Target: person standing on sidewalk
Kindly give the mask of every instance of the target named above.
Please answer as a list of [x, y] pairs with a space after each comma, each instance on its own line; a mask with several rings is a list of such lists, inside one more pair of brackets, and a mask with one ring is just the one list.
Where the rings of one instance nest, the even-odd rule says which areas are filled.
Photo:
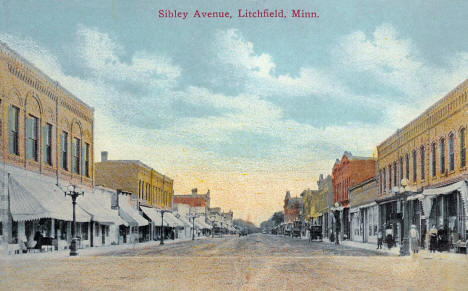
[[382, 249], [383, 241], [383, 233], [382, 228], [380, 228], [377, 234], [377, 249]]
[[393, 247], [393, 239], [394, 241], [393, 234], [393, 228], [392, 230], [391, 226], [387, 226], [386, 233], [386, 240], [387, 246], [389, 250]]
[[437, 249], [437, 239], [438, 233], [436, 228], [435, 225], [433, 225], [429, 232], [430, 241], [430, 245], [429, 248], [431, 253], [436, 251]]
[[410, 234], [410, 238], [411, 250], [412, 250], [414, 254], [419, 252], [419, 234], [416, 228], [416, 225], [412, 225], [411, 227]]

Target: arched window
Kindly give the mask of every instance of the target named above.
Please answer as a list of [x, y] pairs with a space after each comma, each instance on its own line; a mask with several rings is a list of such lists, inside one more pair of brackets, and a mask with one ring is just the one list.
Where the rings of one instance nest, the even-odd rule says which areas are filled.
[[449, 171], [453, 171], [454, 169], [455, 164], [454, 155], [454, 135], [450, 133], [448, 142], [449, 154]]
[[464, 128], [462, 128], [460, 132], [460, 167], [465, 167], [466, 165], [466, 140], [465, 142], [466, 136], [466, 129]]
[[443, 137], [440, 141], [439, 147], [440, 161], [440, 172], [441, 174], [445, 173], [445, 140]]
[[425, 178], [425, 150], [424, 146], [421, 146], [420, 151], [420, 158], [421, 162], [420, 166], [421, 174], [421, 179], [424, 180]]
[[431, 146], [431, 160], [432, 167], [431, 172], [432, 170], [432, 176], [435, 177], [436, 175], [436, 145], [434, 142]]
[[412, 169], [413, 173], [412, 178], [413, 178], [413, 182], [416, 182], [417, 178], [417, 162], [416, 158], [417, 158], [416, 150], [413, 150], [412, 155], [413, 164]]
[[397, 165], [395, 161], [393, 164], [393, 180], [394, 184], [392, 185], [397, 186]]

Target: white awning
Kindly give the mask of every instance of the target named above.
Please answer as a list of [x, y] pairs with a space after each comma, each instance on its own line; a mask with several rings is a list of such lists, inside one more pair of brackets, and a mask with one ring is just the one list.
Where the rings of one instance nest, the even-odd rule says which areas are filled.
[[77, 205], [90, 215], [93, 221], [99, 222], [101, 224], [110, 224], [123, 225], [127, 226], [130, 225], [120, 217], [117, 212], [111, 209], [110, 198], [108, 201], [105, 196], [107, 194], [98, 189], [93, 190], [95, 191], [85, 191], [85, 195], [79, 199], [77, 199]]
[[123, 211], [134, 219], [138, 224], [138, 226], [144, 226], [148, 225], [148, 221], [143, 217], [139, 214], [140, 213], [129, 204], [128, 197], [121, 197], [123, 196], [119, 197], [119, 206]]
[[[151, 207], [147, 207], [141, 206], [141, 210], [149, 217], [154, 224], [154, 226], [161, 226], [161, 213], [156, 210], [156, 209]], [[167, 226], [167, 222], [166, 221], [164, 225]]]
[[178, 217], [175, 215], [180, 221], [182, 221], [185, 226], [190, 226], [191, 228], [192, 224], [192, 223], [186, 218], [182, 215], [178, 215]]
[[[441, 195], [445, 195], [450, 194], [456, 191], [458, 191], [460, 194], [464, 204], [465, 214], [466, 220], [468, 217], [468, 207], [466, 207], [468, 200], [468, 187], [466, 181], [462, 181], [449, 185], [437, 188], [433, 188], [425, 189], [421, 194], [424, 195], [423, 206], [425, 216], [428, 218], [431, 212], [433, 196]], [[468, 223], [465, 223], [466, 227], [468, 231]]]
[[[21, 169], [12, 167], [7, 170], [10, 172], [10, 179], [5, 179], [9, 187], [10, 199], [10, 207], [13, 220], [18, 221], [25, 221], [43, 218], [50, 218], [67, 221], [73, 221], [73, 209], [71, 197], [65, 196], [64, 191], [57, 186], [55, 180], [49, 177]], [[75, 212], [76, 222], [89, 222], [92, 218], [79, 207], [76, 207]], [[77, 201], [83, 198], [83, 196], [78, 196]]]
[[173, 227], [184, 227], [184, 223], [174, 216], [171, 212], [167, 212], [165, 215], [165, 219], [167, 217], [170, 222], [171, 222]]
[[204, 217], [197, 217], [195, 220], [196, 225], [197, 223], [199, 224], [201, 229], [212, 229], [212, 227], [206, 223]]

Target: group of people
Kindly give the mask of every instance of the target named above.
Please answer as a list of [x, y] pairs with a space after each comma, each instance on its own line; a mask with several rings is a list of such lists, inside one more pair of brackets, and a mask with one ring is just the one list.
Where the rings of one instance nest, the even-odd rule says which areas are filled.
[[[432, 252], [447, 250], [449, 247], [449, 243], [447, 237], [448, 229], [437, 229], [435, 225], [433, 225], [429, 231], [425, 240], [429, 242], [428, 249]], [[393, 229], [390, 227], [386, 227], [384, 232], [383, 228], [378, 231], [377, 238], [377, 249], [382, 249], [383, 243], [385, 242], [390, 250], [395, 244], [395, 239], [393, 233]], [[418, 253], [421, 245], [421, 237], [417, 228], [416, 225], [411, 225], [409, 233], [409, 238], [410, 248], [413, 253]]]
[[[393, 234], [393, 230], [391, 227], [387, 227], [386, 229], [385, 227], [385, 234], [383, 230], [384, 229], [380, 229], [377, 234], [377, 249], [382, 249], [383, 244], [384, 240], [384, 234], [385, 236], [385, 241], [389, 250], [390, 249], [395, 245], [395, 239]], [[420, 236], [418, 231], [416, 227], [416, 225], [412, 225], [410, 231], [409, 236], [410, 242], [410, 246], [413, 253], [417, 253], [419, 252], [420, 240]]]

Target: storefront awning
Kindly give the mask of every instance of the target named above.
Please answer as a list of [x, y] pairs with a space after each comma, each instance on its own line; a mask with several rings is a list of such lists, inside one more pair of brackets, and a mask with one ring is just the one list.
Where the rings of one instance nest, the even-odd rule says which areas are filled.
[[133, 219], [131, 215], [127, 213], [121, 208], [119, 210], [119, 215], [126, 223], [127, 221], [128, 226], [132, 227], [136, 227], [138, 226], [138, 222], [134, 219]]
[[119, 207], [127, 214], [133, 218], [133, 220], [137, 221], [139, 227], [140, 226], [144, 226], [148, 225], [148, 221], [139, 214], [139, 212], [130, 205], [127, 197], [121, 197], [119, 200]]
[[182, 215], [180, 215], [179, 214], [178, 219], [183, 222], [185, 226], [190, 226], [191, 228], [192, 224], [187, 218], [186, 218]]
[[169, 212], [165, 214], [165, 218], [166, 216], [170, 222], [172, 222], [173, 227], [184, 227], [184, 223], [177, 218], [170, 212]]
[[161, 213], [156, 211], [156, 209], [151, 207], [147, 207], [141, 206], [141, 209], [145, 215], [147, 215], [150, 220], [152, 221], [155, 226], [160, 226], [161, 224]]
[[198, 221], [199, 226], [200, 224], [201, 229], [212, 229], [212, 227], [205, 222], [204, 217], [197, 217], [195, 220], [196, 225]]
[[[11, 169], [10, 177], [5, 179], [8, 187], [10, 199], [10, 209], [14, 221], [26, 221], [44, 218], [50, 218], [67, 221], [73, 221], [73, 208], [71, 198], [64, 195], [64, 191], [57, 186], [55, 181], [49, 177], [43, 176], [32, 172], [19, 169]], [[89, 222], [92, 218], [79, 207], [76, 207], [76, 222]], [[81, 195], [78, 199], [83, 198]]]
[[[465, 206], [468, 205], [468, 187], [466, 181], [460, 181], [453, 184], [437, 188], [433, 188], [425, 189], [421, 194], [424, 196], [423, 203], [422, 202], [424, 212], [427, 217], [430, 215], [432, 206], [432, 201], [435, 196], [440, 195], [445, 195], [450, 194], [454, 192], [459, 192]], [[468, 218], [468, 207], [464, 207], [465, 211], [464, 215]], [[466, 227], [468, 231], [468, 224], [467, 222]]]
[[90, 215], [92, 220], [100, 223], [101, 224], [110, 224], [123, 225], [128, 226], [128, 223], [119, 217], [118, 213], [111, 209], [110, 200], [106, 201], [105, 193], [102, 193], [98, 188], [93, 191], [86, 191], [84, 196], [77, 200], [77, 205]]

